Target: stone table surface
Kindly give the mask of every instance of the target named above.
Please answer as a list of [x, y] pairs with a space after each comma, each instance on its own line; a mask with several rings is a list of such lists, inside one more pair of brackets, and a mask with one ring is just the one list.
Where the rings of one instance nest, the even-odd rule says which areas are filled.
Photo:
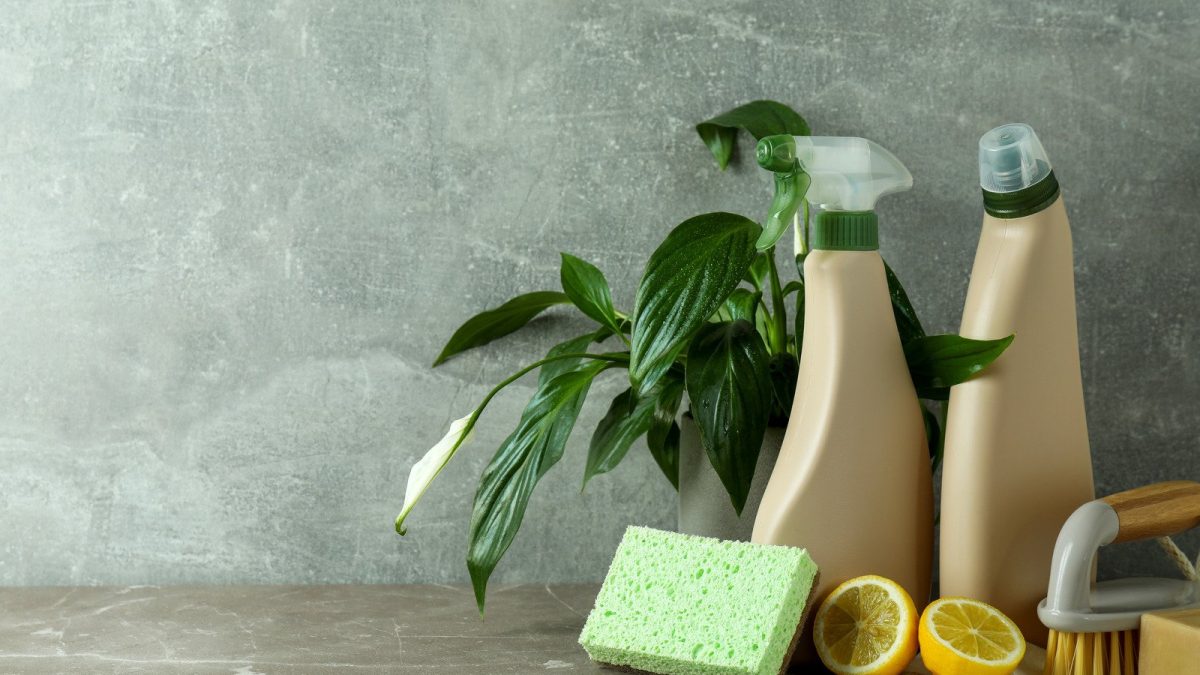
[[[328, 586], [172, 586], [0, 588], [0, 673], [308, 673], [453, 673], [459, 675], [492, 675], [571, 672], [616, 674], [620, 671], [593, 665], [576, 641], [599, 585], [523, 585], [495, 587], [489, 591], [486, 621], [479, 619], [469, 587], [438, 585], [336, 585]], [[1021, 673], [1040, 673], [1044, 653], [1032, 647]], [[917, 660], [909, 672], [926, 673]]]
[[592, 664], [576, 640], [597, 591], [598, 585], [499, 586], [489, 591], [486, 621], [480, 621], [469, 587], [344, 585], [340, 586], [62, 587], [0, 589], [0, 673], [287, 673], [372, 672], [480, 674], [557, 673], [615, 673]]

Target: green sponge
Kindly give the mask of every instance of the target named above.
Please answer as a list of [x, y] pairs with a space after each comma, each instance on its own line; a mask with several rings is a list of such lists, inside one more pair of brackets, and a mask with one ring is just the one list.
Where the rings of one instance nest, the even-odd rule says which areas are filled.
[[683, 675], [768, 675], [782, 672], [795, 646], [817, 575], [817, 566], [804, 549], [719, 540], [631, 526], [625, 533], [579, 640], [595, 662], [650, 672]]

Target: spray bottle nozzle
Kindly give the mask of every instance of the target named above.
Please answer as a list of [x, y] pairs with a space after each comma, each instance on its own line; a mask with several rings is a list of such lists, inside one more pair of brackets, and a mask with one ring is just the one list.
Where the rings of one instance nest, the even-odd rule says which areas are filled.
[[789, 172], [793, 170], [797, 161], [795, 137], [790, 135], [775, 135], [762, 138], [756, 146], [756, 160], [761, 167], [767, 170], [775, 172]]
[[804, 172], [812, 178], [807, 197], [809, 202], [827, 211], [871, 211], [880, 196], [909, 189], [912, 185], [911, 175], [899, 160], [882, 146], [863, 138], [847, 137], [770, 136], [761, 140], [756, 149], [756, 158], [762, 167], [777, 173]]
[[851, 137], [781, 136], [764, 137], [756, 146], [756, 158], [760, 166], [775, 173], [775, 197], [758, 243], [759, 251], [775, 243], [795, 214], [798, 206], [805, 200], [826, 212], [872, 212], [879, 197], [912, 188], [912, 176], [900, 161], [886, 149], [867, 139]]

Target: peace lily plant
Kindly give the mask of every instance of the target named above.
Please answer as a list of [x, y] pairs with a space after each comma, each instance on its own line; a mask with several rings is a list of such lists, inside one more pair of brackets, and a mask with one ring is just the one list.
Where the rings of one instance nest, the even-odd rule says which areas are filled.
[[[436, 476], [470, 439], [481, 414], [500, 390], [537, 369], [538, 384], [515, 429], [498, 448], [483, 474], [474, 499], [466, 562], [482, 614], [488, 578], [516, 535], [535, 484], [560, 460], [592, 382], [603, 373], [620, 370], [630, 386], [616, 396], [591, 435], [583, 482], [618, 466], [636, 439], [645, 435], [649, 451], [669, 482], [678, 489], [681, 409], [685, 391], [703, 447], [738, 513], [744, 508], [766, 427], [786, 424], [794, 396], [804, 323], [803, 260], [808, 250], [809, 207], [802, 197], [808, 179], [800, 167], [791, 175], [777, 174], [777, 195], [764, 226], [742, 215], [720, 212], [698, 215], [677, 225], [648, 259], [631, 314], [615, 307], [608, 282], [599, 268], [569, 253], [561, 254], [560, 289], [526, 293], [468, 319], [451, 337], [432, 365], [517, 331], [548, 308], [568, 304], [596, 323], [593, 330], [558, 343], [541, 359], [523, 367], [495, 386], [468, 415], [452, 422], [446, 435], [412, 468], [396, 529], [404, 535], [407, 516]], [[1012, 338], [979, 342], [954, 335], [927, 335], [898, 278], [888, 266], [886, 271], [896, 322], [925, 418], [933, 470], [941, 463], [941, 405], [951, 386], [972, 376], [1000, 355]], [[697, 125], [696, 129], [723, 171], [728, 164], [740, 128], [758, 139], [775, 134], [810, 135], [809, 124], [791, 108], [774, 101], [753, 101]], [[776, 243], [790, 225], [795, 235], [795, 277], [784, 282], [776, 258]], [[794, 294], [795, 312], [789, 322], [787, 302]]]

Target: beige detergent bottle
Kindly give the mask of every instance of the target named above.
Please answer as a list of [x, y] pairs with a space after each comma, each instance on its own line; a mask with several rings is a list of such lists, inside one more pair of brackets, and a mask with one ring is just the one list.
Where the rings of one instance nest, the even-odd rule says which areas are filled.
[[[891, 305], [883, 262], [878, 252], [876, 201], [879, 196], [909, 189], [913, 182], [908, 170], [888, 151], [871, 141], [860, 138], [771, 136], [759, 142], [758, 162], [781, 175], [794, 165], [809, 176], [808, 202], [820, 208], [805, 262], [805, 318], [796, 394], [781, 450], [756, 516], [752, 538], [753, 542], [806, 547], [821, 570], [814, 603], [819, 603], [837, 584], [863, 574], [878, 574], [899, 582], [922, 609], [930, 593], [933, 522], [930, 467], [922, 414], [906, 362]], [[811, 615], [796, 656], [801, 661], [812, 659]]]
[[961, 326], [963, 337], [986, 339], [1016, 335], [1010, 347], [982, 374], [951, 389], [947, 416], [941, 503], [940, 560], [940, 595], [965, 596], [989, 602], [1014, 619], [1029, 642], [1044, 646], [1048, 631], [1037, 618], [1037, 604], [1046, 593], [1054, 546], [1059, 530], [1076, 508], [1095, 498], [1078, 352], [1071, 234], [1059, 187], [1042, 145], [1029, 125], [1009, 124], [989, 131], [980, 139], [979, 161], [985, 213]]

